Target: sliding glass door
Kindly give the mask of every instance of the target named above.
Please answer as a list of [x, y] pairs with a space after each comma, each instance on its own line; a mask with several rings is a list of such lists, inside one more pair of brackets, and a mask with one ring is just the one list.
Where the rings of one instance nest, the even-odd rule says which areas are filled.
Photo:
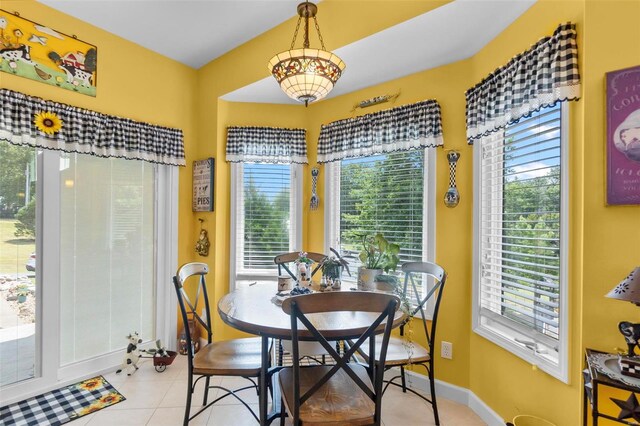
[[36, 187], [36, 152], [34, 148], [12, 145], [6, 142], [0, 142], [0, 387], [30, 379], [39, 374], [39, 359], [36, 348], [40, 298], [37, 287], [41, 284], [36, 272], [37, 259], [36, 254], [36, 210], [37, 206]]
[[118, 365], [127, 343], [126, 335], [136, 330], [147, 343], [159, 338], [171, 349], [175, 344], [175, 300], [169, 282], [176, 269], [177, 210], [177, 168], [147, 162], [34, 149], [0, 141], [0, 400], [6, 401], [54, 387]]

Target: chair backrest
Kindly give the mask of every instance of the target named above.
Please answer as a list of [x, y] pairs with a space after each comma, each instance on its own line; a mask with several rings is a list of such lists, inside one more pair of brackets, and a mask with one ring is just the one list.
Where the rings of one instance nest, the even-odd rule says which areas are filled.
[[[388, 344], [395, 314], [400, 305], [400, 300], [396, 295], [368, 292], [330, 292], [296, 296], [285, 300], [282, 305], [283, 311], [291, 316], [294, 394], [295, 406], [294, 419], [299, 417], [299, 407], [326, 383], [338, 371], [343, 370], [370, 399], [375, 402], [377, 416], [381, 404], [384, 369], [375, 367], [379, 365], [383, 366], [386, 359]], [[300, 394], [300, 373], [299, 330], [298, 321], [303, 324], [310, 333], [325, 349], [328, 354], [334, 359], [336, 364], [303, 395]], [[319, 320], [324, 325], [332, 321], [322, 320], [314, 315], [313, 321], [306, 315], [325, 313], [329, 315], [334, 312], [361, 312], [377, 314], [363, 332], [361, 328], [356, 334], [354, 330], [318, 330], [312, 322]], [[369, 353], [374, 355], [369, 357], [368, 371], [373, 383], [373, 390], [363, 382], [350, 366], [349, 361], [365, 341], [369, 346]], [[324, 334], [330, 332], [330, 340], [353, 339], [352, 345], [341, 355]], [[374, 335], [382, 331], [382, 345], [376, 355]]]
[[[440, 266], [434, 263], [428, 262], [407, 262], [402, 265], [402, 270], [405, 274], [404, 286], [402, 293], [404, 297], [414, 299], [408, 300], [411, 304], [412, 308], [409, 319], [419, 313], [422, 320], [422, 324], [429, 348], [431, 354], [434, 349], [437, 320], [443, 292], [447, 277], [446, 271]], [[424, 309], [431, 298], [435, 298], [433, 314], [431, 321], [431, 328], [427, 324], [427, 317]], [[432, 287], [423, 292], [419, 292], [419, 288], [422, 284], [422, 277], [433, 277], [435, 282]], [[420, 277], [419, 284], [417, 281], [416, 276]]]
[[[289, 268], [288, 264], [296, 261], [299, 257], [299, 252], [291, 252], [289, 253], [285, 253], [278, 255], [274, 258], [274, 262], [278, 267], [278, 274], [282, 276], [282, 269], [285, 269], [288, 274], [295, 280], [297, 278], [295, 273]], [[313, 277], [316, 273], [322, 266], [322, 262], [326, 259], [326, 255], [319, 253], [308, 252], [306, 257], [312, 260], [316, 265], [312, 271], [310, 277]]]
[[[204, 263], [196, 262], [186, 264], [179, 268], [177, 274], [173, 278], [173, 282], [176, 290], [186, 337], [188, 358], [190, 366], [193, 355], [192, 337], [188, 325], [188, 318], [191, 314], [195, 321], [204, 328], [207, 333], [208, 342], [212, 343], [212, 331], [210, 309], [205, 278], [209, 271], [208, 265]], [[185, 290], [185, 284], [190, 277], [197, 277], [197, 285], [193, 302]], [[201, 297], [203, 299], [204, 307], [204, 313], [205, 319], [198, 311], [198, 306]], [[196, 279], [191, 279], [190, 282]]]

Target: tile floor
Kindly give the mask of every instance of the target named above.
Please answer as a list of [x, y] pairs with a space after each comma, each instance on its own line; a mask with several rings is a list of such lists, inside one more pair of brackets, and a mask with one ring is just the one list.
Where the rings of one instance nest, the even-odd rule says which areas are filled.
[[[163, 373], [156, 372], [150, 360], [143, 360], [139, 365], [140, 369], [130, 377], [113, 373], [106, 374], [105, 378], [128, 399], [98, 412], [69, 423], [70, 426], [111, 426], [142, 425], [165, 426], [182, 426], [186, 396], [186, 357], [179, 356]], [[403, 394], [398, 390], [390, 388], [384, 396], [383, 421], [385, 426], [433, 425], [433, 415], [430, 406], [420, 399], [410, 394]], [[233, 426], [257, 425], [256, 421], [243, 406], [230, 397], [216, 403], [189, 424], [196, 426], [204, 425]], [[438, 403], [440, 411], [441, 424], [445, 426], [473, 426], [486, 424], [466, 406], [441, 398]], [[257, 412], [258, 400], [254, 391], [243, 391], [243, 397]], [[216, 378], [215, 381], [220, 382], [227, 388], [246, 381], [242, 379], [230, 378]], [[192, 404], [194, 408], [202, 403], [202, 382], [200, 382]], [[215, 396], [215, 390], [210, 392], [210, 398]]]

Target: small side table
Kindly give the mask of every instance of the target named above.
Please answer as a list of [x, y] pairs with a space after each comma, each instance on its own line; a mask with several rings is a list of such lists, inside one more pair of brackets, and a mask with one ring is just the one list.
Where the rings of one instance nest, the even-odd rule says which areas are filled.
[[600, 413], [598, 409], [598, 396], [599, 386], [605, 386], [628, 391], [632, 393], [640, 393], [640, 386], [633, 386], [608, 376], [597, 369], [590, 361], [590, 355], [597, 354], [607, 354], [604, 352], [586, 348], [585, 352], [586, 368], [583, 372], [584, 385], [583, 398], [583, 407], [584, 411], [583, 418], [583, 425], [587, 426], [588, 422], [588, 418], [587, 414], [588, 404], [590, 404], [592, 411], [593, 426], [597, 426], [599, 417], [609, 419], [627, 425], [638, 425], [638, 422], [632, 422], [625, 420], [619, 420], [618, 418], [608, 414]]

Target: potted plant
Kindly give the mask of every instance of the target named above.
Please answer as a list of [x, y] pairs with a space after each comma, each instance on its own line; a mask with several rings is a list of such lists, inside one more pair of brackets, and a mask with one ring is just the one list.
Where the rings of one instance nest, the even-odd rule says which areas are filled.
[[362, 235], [362, 250], [358, 256], [363, 265], [358, 269], [358, 288], [364, 290], [373, 290], [375, 287], [375, 278], [383, 273], [387, 273], [395, 270], [399, 262], [399, 254], [400, 248], [398, 244], [390, 243], [381, 232], [374, 235], [366, 234]]
[[350, 271], [348, 265], [348, 261], [341, 256], [338, 251], [332, 248], [329, 249], [336, 255], [326, 257], [321, 266], [322, 272], [324, 277], [335, 286], [339, 285], [339, 281], [341, 277], [342, 270], [345, 268], [350, 277]]
[[30, 291], [26, 285], [20, 285], [16, 287], [16, 294], [18, 303], [23, 303], [26, 301], [27, 297], [31, 292]]
[[396, 292], [398, 288], [398, 278], [396, 275], [384, 274], [385, 273], [375, 276], [375, 285], [378, 290], [389, 292]]

